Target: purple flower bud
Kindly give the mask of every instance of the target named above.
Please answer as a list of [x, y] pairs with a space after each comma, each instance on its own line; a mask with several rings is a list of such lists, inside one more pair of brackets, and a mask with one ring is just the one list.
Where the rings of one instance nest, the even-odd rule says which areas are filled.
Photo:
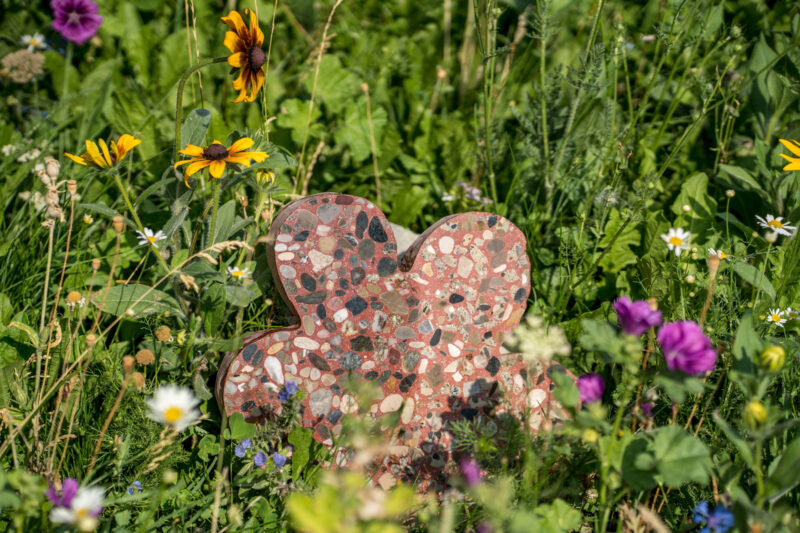
[[282, 467], [286, 464], [287, 460], [285, 456], [279, 453], [275, 452], [273, 455], [273, 460], [278, 468]]
[[482, 477], [480, 466], [473, 458], [467, 457], [463, 457], [460, 462], [460, 466], [461, 472], [468, 486], [474, 487], [480, 484]]
[[691, 375], [697, 375], [702, 374], [713, 369], [718, 355], [712, 346], [709, 338], [704, 335], [699, 325], [692, 321], [681, 321], [665, 324], [659, 331], [657, 337], [663, 351], [668, 368], [672, 371], [676, 370]]
[[52, 483], [49, 483], [49, 487], [45, 494], [48, 499], [54, 506], [69, 507], [78, 490], [79, 485], [76, 479], [72, 478], [67, 478], [63, 481], [61, 494], [60, 498], [55, 487]]
[[603, 379], [600, 375], [593, 373], [589, 373], [578, 378], [577, 382], [577, 386], [579, 390], [581, 402], [589, 404], [597, 402], [601, 400], [604, 390], [605, 384]]
[[650, 305], [645, 300], [640, 300], [633, 302], [624, 295], [615, 301], [613, 306], [618, 316], [619, 324], [625, 333], [631, 335], [638, 337], [647, 331], [651, 327], [659, 326], [662, 322], [662, 316], [660, 311], [651, 309]]
[[254, 459], [254, 463], [255, 465], [260, 467], [265, 465], [267, 460], [267, 456], [262, 452], [258, 452], [255, 456]]

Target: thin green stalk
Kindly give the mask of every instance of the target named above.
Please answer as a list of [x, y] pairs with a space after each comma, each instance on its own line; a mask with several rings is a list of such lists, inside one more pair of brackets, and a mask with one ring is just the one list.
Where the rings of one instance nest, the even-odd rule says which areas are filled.
[[[43, 291], [42, 299], [42, 303], [39, 332], [40, 338], [44, 331], [48, 297], [50, 273], [52, 261], [55, 225], [55, 220], [51, 219], [51, 223], [48, 235], [48, 246], [47, 261]], [[42, 358], [41, 340], [36, 348], [36, 363], [35, 386], [35, 397], [39, 398], [40, 388], [40, 377]]]
[[[600, 473], [601, 485], [598, 494], [598, 505], [603, 511], [600, 524], [600, 528], [595, 528], [598, 533], [605, 533], [610, 516], [612, 506], [608, 504], [608, 485], [607, 487], [608, 474], [612, 463], [605, 457]], [[626, 386], [624, 393], [615, 416], [614, 424], [612, 430], [611, 437], [615, 442], [618, 438], [618, 435], [624, 411], [631, 398], [631, 387]]]
[[[64, 66], [63, 82], [62, 86], [61, 99], [64, 100], [68, 94], [69, 88], [70, 68], [72, 64], [74, 45], [73, 41], [68, 41], [67, 44], [65, 61]], [[68, 108], [67, 105], [63, 107]]]
[[550, 174], [550, 156], [549, 149], [547, 109], [546, 57], [546, 14], [542, 12], [540, 0], [537, 0], [537, 9], [539, 9], [539, 18], [541, 26], [539, 29], [540, 35], [539, 43], [540, 53], [539, 71], [541, 94], [541, 102], [540, 106], [541, 110], [541, 121], [542, 141], [543, 157], [545, 165], [545, 187], [549, 193], [552, 188], [552, 184]]
[[173, 161], [177, 161], [178, 153], [181, 147], [182, 106], [183, 93], [186, 81], [190, 78], [193, 73], [206, 66], [217, 63], [227, 62], [228, 57], [219, 57], [198, 63], [185, 71], [179, 81], [177, 91], [176, 107], [175, 130], [175, 145], [173, 155]]
[[210, 231], [207, 246], [210, 246], [214, 244], [216, 235], [215, 235], [217, 219], [218, 206], [219, 202], [221, 185], [220, 186], [221, 179], [219, 180], [214, 180], [213, 185], [213, 193], [212, 210]]

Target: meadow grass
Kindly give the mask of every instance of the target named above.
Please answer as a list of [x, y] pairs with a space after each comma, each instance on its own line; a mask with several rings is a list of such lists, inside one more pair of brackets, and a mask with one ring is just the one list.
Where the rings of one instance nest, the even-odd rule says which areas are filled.
[[[0, 258], [0, 530], [80, 530], [435, 531], [799, 531], [800, 523], [799, 347], [800, 245], [793, 226], [800, 221], [800, 143], [800, 10], [790, 2], [519, 0], [313, 2], [309, 0], [97, 2], [102, 23], [84, 39], [51, 25], [58, 17], [49, 4], [9, 0], [0, 23]], [[249, 333], [292, 321], [267, 268], [263, 239], [281, 205], [322, 190], [358, 195], [376, 202], [391, 221], [420, 233], [444, 215], [480, 209], [506, 216], [525, 233], [532, 267], [527, 317], [508, 344], [533, 359], [554, 359], [580, 379], [555, 374], [555, 396], [570, 417], [530, 434], [518, 420], [495, 430], [469, 421], [451, 425], [457, 451], [473, 459], [452, 470], [450, 490], [421, 496], [409, 484], [386, 491], [369, 485], [369, 461], [380, 454], [383, 439], [367, 413], [374, 390], [354, 381], [362, 411], [346, 417], [334, 451], [323, 447], [298, 423], [297, 406], [304, 393], [286, 390], [282, 415], [259, 427], [221, 413], [212, 391], [220, 362]], [[221, 16], [253, 9], [264, 37], [252, 82], [263, 76], [263, 87], [237, 102]], [[227, 163], [222, 179], [175, 164], [187, 146], [231, 145], [252, 138], [252, 166]], [[78, 163], [87, 140], [119, 143]], [[328, 468], [340, 448], [357, 456], [350, 468]], [[73, 503], [58, 500], [72, 478], [81, 488]], [[64, 9], [85, 8], [89, 0], [55, 0]], [[641, 330], [632, 324], [656, 310], [661, 314]], [[620, 296], [642, 303], [620, 308]]]

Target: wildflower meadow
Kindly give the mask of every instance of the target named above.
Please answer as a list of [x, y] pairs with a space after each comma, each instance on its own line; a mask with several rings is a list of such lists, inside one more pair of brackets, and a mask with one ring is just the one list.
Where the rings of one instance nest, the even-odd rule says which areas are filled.
[[0, 19], [0, 531], [591, 532], [800, 532], [800, 49], [800, 4], [761, 0], [33, 0], [1, 0]]

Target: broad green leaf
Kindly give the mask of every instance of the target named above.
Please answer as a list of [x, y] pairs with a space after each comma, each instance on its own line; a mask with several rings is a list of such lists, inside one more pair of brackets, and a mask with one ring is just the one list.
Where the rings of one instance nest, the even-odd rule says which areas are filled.
[[208, 461], [211, 457], [216, 456], [219, 452], [219, 442], [217, 437], [213, 435], [207, 434], [201, 440], [198, 445], [198, 456], [204, 461]]
[[782, 455], [777, 460], [777, 464], [771, 466], [772, 473], [766, 481], [766, 491], [767, 497], [772, 503], [776, 502], [800, 483], [800, 475], [797, 474], [800, 470], [800, 438], [796, 438], [784, 448]]
[[[679, 217], [675, 224], [685, 229], [689, 228], [692, 234], [692, 240], [697, 241], [702, 234], [706, 232], [711, 226], [716, 208], [716, 202], [707, 192], [709, 179], [705, 173], [700, 172], [689, 177], [681, 186], [681, 190], [671, 208], [672, 212]], [[691, 211], [684, 213], [683, 207], [688, 205]]]
[[[371, 156], [370, 128], [367, 113], [367, 104], [365, 98], [360, 98], [348, 105], [343, 125], [335, 132], [334, 137], [337, 144], [349, 147], [354, 160], [360, 162]], [[387, 122], [388, 118], [386, 111], [382, 108], [373, 105], [371, 109], [371, 118], [376, 148], [376, 155], [380, 157], [380, 141], [383, 129]]]
[[732, 353], [734, 358], [733, 368], [739, 372], [745, 374], [754, 375], [756, 371], [755, 361], [762, 349], [764, 344], [761, 338], [754, 329], [753, 316], [748, 310], [741, 319], [737, 328], [732, 349]]
[[219, 283], [213, 283], [202, 293], [200, 305], [200, 313], [203, 320], [204, 329], [209, 337], [213, 337], [218, 333], [218, 329], [222, 322], [225, 316], [226, 298], [225, 288]]
[[183, 149], [189, 144], [200, 146], [205, 145], [204, 141], [211, 121], [211, 112], [203, 108], [198, 108], [191, 111], [185, 119], [181, 128], [181, 149]]
[[256, 283], [250, 283], [246, 284], [242, 283], [225, 286], [226, 296], [226, 301], [232, 305], [242, 307], [246, 307], [252, 301], [261, 295], [261, 291]]
[[748, 466], [753, 467], [754, 465], [754, 457], [749, 443], [716, 412], [713, 415], [715, 422], [720, 429], [725, 434], [728, 439], [736, 448], [744, 461]]
[[291, 133], [292, 140], [299, 145], [303, 143], [307, 133], [311, 137], [317, 137], [325, 130], [319, 120], [321, 113], [317, 105], [313, 109], [309, 127], [307, 127], [308, 121], [308, 116], [309, 102], [296, 99], [288, 99], [281, 104], [282, 112], [279, 114], [276, 122], [279, 127], [288, 129]]
[[[231, 229], [235, 221], [236, 215], [236, 200], [229, 200], [218, 209], [215, 233], [210, 239], [208, 244], [209, 246], [214, 243], [227, 240], [230, 235]], [[208, 216], [209, 222], [209, 227], [210, 229], [211, 212]]]
[[243, 416], [239, 411], [231, 415], [228, 420], [229, 432], [229, 439], [237, 442], [242, 440], [251, 438], [255, 435], [257, 428], [256, 424], [251, 424], [246, 422]]
[[533, 530], [545, 533], [560, 533], [570, 531], [576, 531], [580, 529], [582, 521], [581, 513], [576, 509], [561, 499], [557, 499], [548, 504], [540, 504], [536, 506], [534, 513], [537, 517], [537, 527]]
[[[115, 316], [121, 316], [125, 314], [135, 317], [139, 317], [157, 313], [169, 312], [175, 314], [183, 314], [178, 304], [169, 294], [142, 284], [130, 284], [126, 285], [117, 285], [110, 287], [107, 293], [102, 289], [90, 295], [90, 301], [99, 308], [102, 306], [102, 311]], [[132, 309], [132, 314], [128, 311]]]
[[[328, 110], [335, 114], [339, 114], [349, 102], [361, 92], [358, 78], [341, 65], [341, 61], [335, 54], [325, 54], [320, 62], [316, 88], [317, 97], [322, 101]], [[314, 80], [314, 76], [308, 76], [306, 80], [306, 89], [311, 93]]]
[[302, 470], [308, 462], [310, 457], [310, 447], [312, 444], [312, 431], [306, 428], [299, 426], [295, 426], [289, 434], [288, 439], [289, 443], [294, 447], [292, 454], [292, 473], [294, 481], [298, 479]]
[[213, 398], [213, 394], [211, 392], [208, 388], [205, 382], [205, 377], [198, 371], [193, 377], [192, 383], [193, 385], [193, 389], [196, 395], [200, 400], [205, 401]]
[[656, 469], [655, 458], [651, 448], [651, 443], [646, 437], [636, 437], [628, 443], [624, 450], [622, 462], [622, 474], [623, 478], [634, 490], [641, 491], [647, 490], [656, 486], [657, 482], [655, 479]]
[[741, 167], [732, 165], [720, 164], [720, 169], [727, 173], [729, 175], [737, 180], [740, 184], [745, 186], [744, 188], [748, 189], [763, 195], [766, 193], [755, 178], [748, 171]]
[[604, 270], [610, 273], [617, 273], [628, 265], [636, 263], [638, 257], [630, 247], [638, 247], [641, 242], [641, 235], [636, 226], [628, 219], [624, 219], [618, 210], [613, 209], [606, 224], [603, 238], [599, 241], [599, 246], [604, 249], [609, 247], [599, 264]]
[[577, 406], [580, 397], [578, 389], [573, 379], [564, 372], [552, 372], [550, 376], [557, 386], [553, 391], [554, 398], [560, 402], [564, 407], [573, 408]]
[[735, 273], [747, 282], [770, 298], [771, 300], [775, 300], [777, 295], [775, 290], [772, 284], [765, 274], [752, 265], [739, 261], [735, 261], [732, 266]]
[[703, 484], [707, 483], [711, 460], [709, 449], [701, 440], [686, 433], [681, 427], [671, 425], [656, 429], [653, 441], [653, 451], [659, 480], [669, 487], [678, 488], [684, 484], [692, 482]]

